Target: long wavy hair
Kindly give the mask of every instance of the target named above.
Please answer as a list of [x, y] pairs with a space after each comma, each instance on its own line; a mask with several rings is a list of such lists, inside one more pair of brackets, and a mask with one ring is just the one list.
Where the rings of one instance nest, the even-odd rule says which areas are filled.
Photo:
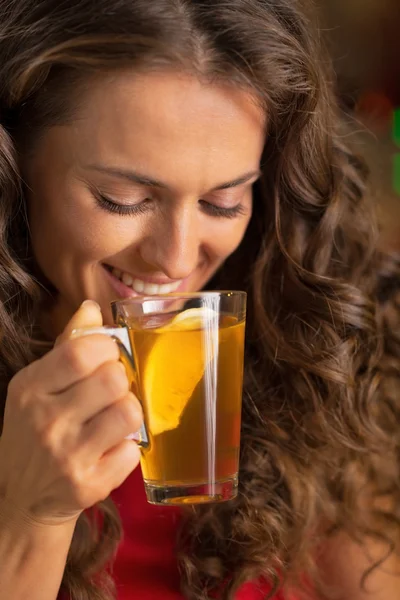
[[[243, 242], [209, 286], [246, 289], [249, 296], [239, 496], [232, 502], [188, 509], [177, 543], [183, 593], [191, 600], [206, 600], [218, 589], [222, 598], [231, 599], [244, 581], [265, 576], [276, 588], [317, 580], [317, 559], [319, 544], [339, 529], [361, 544], [366, 536], [384, 540], [387, 556], [392, 552], [400, 527], [399, 287], [399, 262], [379, 252], [374, 212], [365, 190], [366, 168], [346, 146], [346, 133], [335, 101], [334, 79], [312, 17], [301, 0], [99, 0], [0, 0], [0, 378], [3, 406], [9, 379], [41, 351], [26, 339], [38, 338], [37, 317], [46, 290], [36, 282], [19, 161], [45, 129], [70, 119], [81, 89], [94, 76], [117, 69], [175, 69], [252, 90], [269, 115], [261, 178], [254, 188], [254, 213]], [[61, 586], [73, 600], [109, 600], [114, 597], [109, 566], [121, 532], [116, 508], [108, 500], [79, 518]], [[365, 503], [366, 492], [377, 501]], [[379, 497], [394, 499], [385, 504]]]

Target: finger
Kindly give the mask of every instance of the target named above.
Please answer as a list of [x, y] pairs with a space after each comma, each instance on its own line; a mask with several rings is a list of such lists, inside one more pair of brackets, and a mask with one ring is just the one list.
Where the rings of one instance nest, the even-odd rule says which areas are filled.
[[99, 461], [95, 473], [96, 477], [101, 484], [106, 489], [113, 490], [120, 486], [124, 481], [137, 466], [140, 460], [140, 450], [137, 444], [132, 441], [125, 440], [104, 455]]
[[40, 390], [46, 394], [54, 394], [62, 392], [93, 374], [100, 366], [108, 362], [119, 361], [119, 351], [117, 343], [110, 337], [104, 334], [95, 334], [88, 336], [83, 336], [64, 342], [30, 366], [29, 377], [32, 387]]
[[143, 414], [140, 404], [134, 395], [130, 392], [121, 400], [117, 401], [87, 422], [82, 429], [82, 437], [80, 442], [85, 448], [85, 453], [90, 456], [90, 461], [96, 461], [103, 455], [119, 444], [129, 435], [139, 430], [143, 422]]
[[127, 396], [129, 392], [129, 381], [124, 366], [119, 362], [113, 361], [105, 363], [101, 366], [89, 377], [70, 387], [63, 393], [59, 395], [59, 400], [67, 418], [77, 423], [82, 424], [91, 419], [115, 402]]
[[56, 345], [58, 345], [71, 337], [72, 333], [75, 329], [81, 329], [99, 327], [103, 325], [103, 320], [100, 307], [95, 301], [89, 300], [85, 300], [73, 316], [65, 328], [62, 334], [56, 339]]

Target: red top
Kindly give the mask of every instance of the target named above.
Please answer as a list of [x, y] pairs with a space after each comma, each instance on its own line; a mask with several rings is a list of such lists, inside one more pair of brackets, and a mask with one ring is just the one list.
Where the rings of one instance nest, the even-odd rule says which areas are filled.
[[[124, 533], [124, 538], [119, 548], [113, 572], [117, 587], [117, 600], [185, 600], [179, 590], [179, 575], [174, 550], [177, 526], [180, 516], [180, 507], [168, 507], [149, 505], [146, 500], [143, 482], [139, 467], [128, 478], [121, 487], [113, 492], [112, 496], [120, 512]], [[263, 600], [271, 587], [254, 583], [244, 585], [236, 595], [236, 600]], [[296, 600], [279, 594], [272, 600]]]

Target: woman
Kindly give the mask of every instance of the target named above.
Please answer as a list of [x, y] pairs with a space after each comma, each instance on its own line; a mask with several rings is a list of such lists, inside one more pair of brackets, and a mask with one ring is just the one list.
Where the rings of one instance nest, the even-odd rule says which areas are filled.
[[[392, 600], [399, 597], [398, 559], [399, 513], [399, 376], [398, 266], [377, 251], [374, 219], [364, 192], [365, 169], [346, 147], [328, 71], [311, 19], [297, 0], [232, 0], [225, 2], [178, 0], [0, 0], [1, 347], [0, 352], [4, 416], [0, 447], [0, 577], [2, 598], [17, 600], [202, 599], [321, 598]], [[206, 288], [245, 289], [249, 295], [240, 485], [237, 501], [182, 510], [146, 505], [138, 469], [139, 449], [125, 436], [140, 426], [142, 418], [137, 400], [131, 395], [113, 343], [101, 334], [70, 340], [71, 329], [111, 322], [110, 302], [117, 298], [172, 290], [194, 291]]]

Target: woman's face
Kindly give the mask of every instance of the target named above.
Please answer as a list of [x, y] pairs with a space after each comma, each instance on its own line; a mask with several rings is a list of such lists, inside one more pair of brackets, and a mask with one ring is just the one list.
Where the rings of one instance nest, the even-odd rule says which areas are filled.
[[227, 86], [201, 83], [198, 79], [170, 72], [142, 74], [124, 72], [95, 81], [84, 94], [72, 120], [67, 125], [52, 127], [39, 139], [24, 171], [27, 184], [31, 235], [35, 257], [42, 272], [58, 291], [56, 320], [60, 328], [84, 299], [94, 299], [101, 305], [106, 322], [111, 323], [110, 301], [144, 293], [149, 295], [174, 291], [199, 291], [242, 241], [252, 213], [252, 185], [258, 177], [265, 130], [264, 116], [249, 93]]

